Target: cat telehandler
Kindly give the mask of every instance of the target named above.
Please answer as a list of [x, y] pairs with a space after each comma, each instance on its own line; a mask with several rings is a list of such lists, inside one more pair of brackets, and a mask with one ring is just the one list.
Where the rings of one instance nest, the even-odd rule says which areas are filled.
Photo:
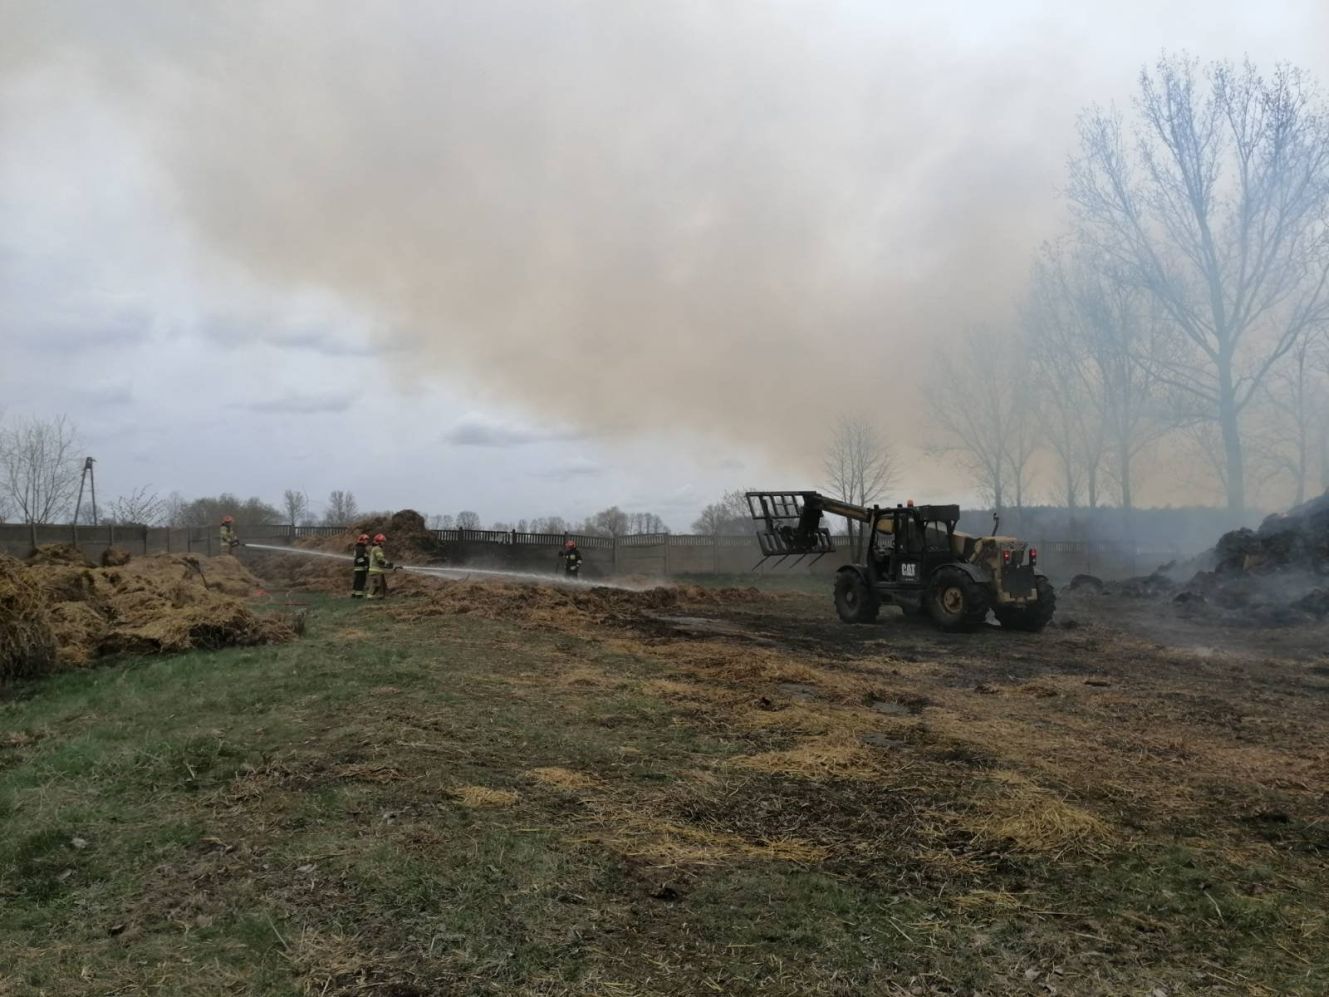
[[751, 515], [759, 525], [758, 538], [764, 560], [813, 557], [814, 561], [836, 549], [831, 531], [821, 523], [824, 515], [836, 515], [863, 526], [862, 557], [836, 571], [834, 590], [835, 609], [843, 622], [859, 624], [875, 622], [882, 604], [895, 604], [909, 617], [929, 616], [943, 630], [966, 630], [982, 625], [990, 610], [1005, 629], [1039, 632], [1050, 622], [1055, 611], [1055, 591], [1047, 578], [1037, 572], [1037, 550], [1019, 539], [994, 535], [990, 536], [972, 536], [955, 530], [960, 517], [959, 505], [930, 505], [860, 506], [811, 491], [789, 492], [746, 492]]

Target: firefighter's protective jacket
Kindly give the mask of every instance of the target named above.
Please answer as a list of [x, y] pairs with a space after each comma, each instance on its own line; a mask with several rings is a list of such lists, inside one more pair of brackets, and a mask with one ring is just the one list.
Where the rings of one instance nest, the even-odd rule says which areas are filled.
[[386, 557], [382, 547], [376, 544], [370, 549], [369, 556], [369, 565], [368, 570], [369, 574], [382, 574], [392, 566]]
[[368, 571], [370, 567], [370, 554], [366, 547], [362, 545], [356, 545], [355, 550], [353, 564], [353, 569], [355, 573], [363, 573]]
[[220, 548], [222, 552], [229, 552], [233, 547], [238, 545], [238, 539], [231, 525], [227, 524], [222, 524], [220, 528]]

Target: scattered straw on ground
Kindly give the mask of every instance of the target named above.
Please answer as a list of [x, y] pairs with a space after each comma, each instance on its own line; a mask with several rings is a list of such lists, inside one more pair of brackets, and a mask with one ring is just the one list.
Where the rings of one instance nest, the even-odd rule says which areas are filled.
[[807, 779], [821, 779], [830, 778], [872, 780], [880, 779], [887, 770], [883, 762], [882, 752], [869, 748], [856, 739], [835, 735], [805, 739], [793, 748], [740, 757], [731, 762], [734, 766], [769, 773], [789, 775]]
[[1021, 851], [1036, 853], [1093, 852], [1114, 838], [1114, 832], [1104, 821], [1012, 771], [993, 774], [999, 789], [989, 803], [989, 811], [968, 822], [976, 838], [991, 843], [1010, 843]]
[[517, 802], [518, 796], [515, 792], [474, 785], [460, 786], [453, 790], [453, 794], [463, 805], [473, 808], [499, 808], [512, 806]]
[[956, 896], [952, 902], [955, 906], [968, 910], [1015, 910], [1024, 906], [1023, 902], [1018, 895], [1005, 891], [978, 890]]
[[525, 774], [529, 777], [542, 783], [564, 789], [577, 790], [589, 789], [601, 785], [600, 780], [591, 775], [560, 767], [539, 767], [528, 770]]
[[826, 848], [789, 836], [753, 841], [734, 834], [709, 830], [646, 815], [624, 812], [609, 812], [599, 818], [604, 829], [584, 839], [597, 843], [629, 858], [643, 859], [659, 865], [714, 865], [741, 859], [759, 859], [810, 864], [823, 861], [830, 855]]

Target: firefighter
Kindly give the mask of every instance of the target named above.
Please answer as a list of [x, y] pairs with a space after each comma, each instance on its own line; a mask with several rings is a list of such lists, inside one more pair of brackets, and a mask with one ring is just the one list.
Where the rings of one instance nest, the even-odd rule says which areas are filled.
[[564, 560], [564, 574], [570, 577], [576, 577], [579, 573], [582, 557], [574, 539], [568, 539], [559, 555]]
[[370, 549], [368, 572], [369, 590], [366, 598], [370, 600], [386, 598], [388, 594], [388, 589], [385, 572], [395, 569], [395, 565], [386, 558], [383, 547], [387, 539], [384, 534], [380, 533], [374, 536], [373, 545]]
[[234, 520], [231, 515], [227, 514], [222, 517], [220, 529], [219, 544], [219, 554], [230, 554], [240, 543], [233, 527]]
[[368, 547], [370, 539], [367, 534], [361, 534], [357, 539], [354, 552], [353, 573], [352, 598], [364, 598], [368, 573], [370, 565], [370, 557]]

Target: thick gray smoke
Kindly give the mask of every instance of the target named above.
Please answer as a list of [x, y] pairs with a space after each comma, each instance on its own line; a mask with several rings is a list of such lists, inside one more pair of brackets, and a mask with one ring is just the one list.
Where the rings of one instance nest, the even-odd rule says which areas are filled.
[[[964, 40], [937, 34], [921, 14], [887, 14], [886, 5], [531, 2], [308, 3], [13, 4], [0, 54], [15, 75], [48, 66], [113, 101], [143, 135], [163, 168], [163, 198], [217, 255], [277, 287], [328, 287], [376, 317], [383, 337], [404, 344], [402, 373], [440, 372], [588, 429], [683, 427], [810, 455], [835, 412], [854, 411], [902, 421], [910, 442], [920, 433], [915, 387], [931, 352], [955, 330], [1010, 315], [1036, 245], [1056, 226], [1056, 188], [1082, 92], [1083, 51], [1051, 25], [1023, 44], [1013, 32]], [[1139, 61], [1133, 55], [1113, 70], [1126, 85]]]

